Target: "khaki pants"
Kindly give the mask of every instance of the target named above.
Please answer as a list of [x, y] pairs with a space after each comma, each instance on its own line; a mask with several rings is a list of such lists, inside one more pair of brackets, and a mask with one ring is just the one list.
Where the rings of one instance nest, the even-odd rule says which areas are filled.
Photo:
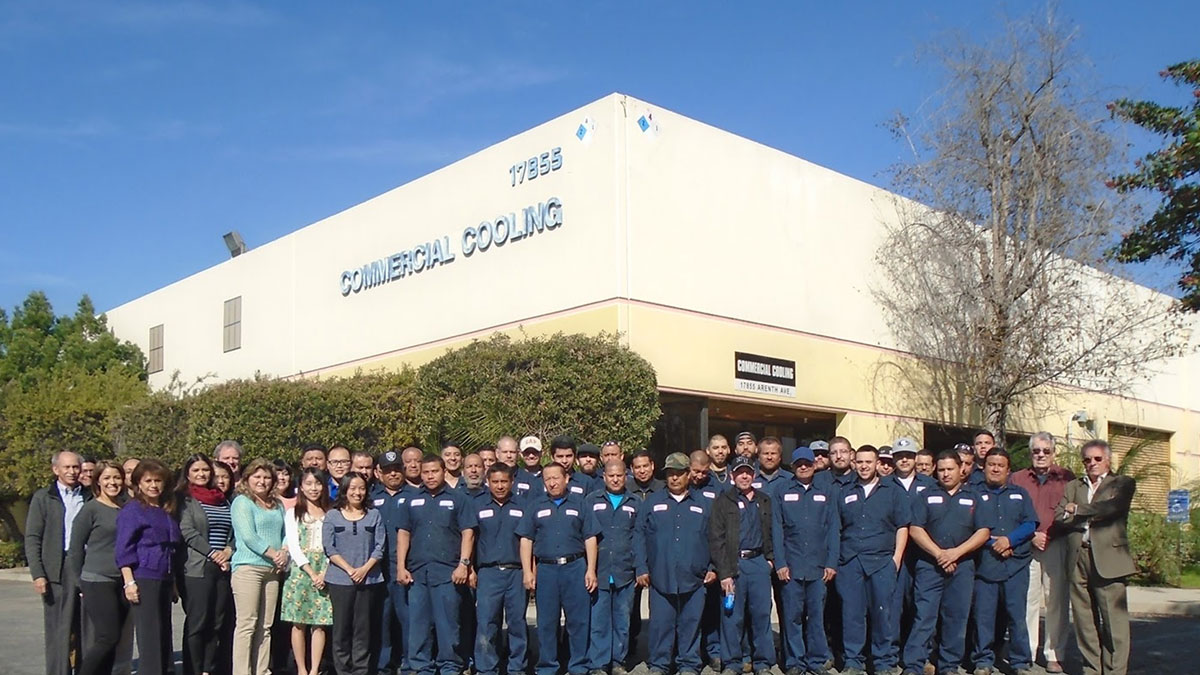
[[1034, 550], [1029, 570], [1030, 577], [1026, 611], [1026, 618], [1032, 658], [1036, 661], [1039, 644], [1039, 624], [1041, 609], [1045, 608], [1045, 630], [1042, 642], [1046, 660], [1062, 662], [1066, 659], [1070, 630], [1069, 624], [1070, 576], [1073, 561], [1068, 561], [1069, 549], [1066, 539], [1052, 539], [1044, 551]]
[[1097, 575], [1091, 548], [1081, 547], [1076, 558], [1071, 588], [1071, 600], [1077, 642], [1081, 655], [1084, 675], [1126, 675], [1130, 646], [1129, 620], [1124, 579], [1106, 579]]
[[270, 630], [274, 620], [279, 596], [281, 575], [272, 568], [244, 565], [234, 570], [231, 576], [231, 586], [236, 614], [236, 619], [232, 649], [233, 653], [233, 675], [271, 675], [269, 665], [271, 650]]

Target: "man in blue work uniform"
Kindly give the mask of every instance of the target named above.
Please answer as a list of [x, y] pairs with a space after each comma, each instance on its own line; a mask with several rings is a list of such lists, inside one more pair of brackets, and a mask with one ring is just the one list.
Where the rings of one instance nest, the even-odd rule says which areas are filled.
[[976, 675], [991, 675], [995, 661], [996, 621], [998, 608], [1002, 606], [1009, 630], [1008, 661], [1013, 670], [1020, 675], [1030, 673], [1033, 660], [1025, 617], [1032, 549], [1031, 540], [1040, 523], [1031, 498], [1023, 488], [1009, 484], [1010, 456], [999, 447], [989, 450], [985, 460], [986, 491], [980, 496], [992, 512], [992, 526], [989, 539], [980, 555], [974, 588], [974, 613], [976, 637], [973, 659]]
[[[722, 669], [720, 633], [722, 595], [719, 582], [706, 584], [704, 607], [701, 619], [701, 640], [703, 652], [710, 666], [719, 674]], [[718, 482], [711, 469], [711, 456], [706, 450], [697, 450], [690, 454], [689, 469], [690, 473], [689, 492], [695, 497], [705, 500], [711, 507], [711, 502], [721, 493], [731, 489], [731, 485]], [[724, 472], [728, 480], [728, 467], [724, 467]]]
[[707, 448], [707, 453], [710, 459], [710, 471], [714, 480], [723, 487], [727, 488], [732, 485], [728, 462], [731, 452], [728, 440], [722, 434], [715, 434], [710, 438]]
[[924, 491], [913, 503], [910, 536], [913, 544], [921, 550], [914, 569], [915, 614], [913, 628], [903, 652], [905, 675], [921, 673], [929, 656], [935, 633], [939, 633], [936, 671], [943, 675], [956, 674], [962, 660], [974, 583], [976, 553], [988, 540], [991, 521], [990, 511], [979, 494], [963, 484], [962, 460], [954, 450], [939, 454], [936, 467], [938, 486]]
[[[977, 458], [976, 452], [973, 446], [963, 443], [955, 445], [955, 451], [959, 455], [964, 477], [964, 486], [974, 489], [981, 488], [986, 482], [982, 468], [982, 460]], [[990, 433], [982, 432], [975, 437], [979, 439], [981, 445], [986, 445], [989, 449], [995, 445], [989, 445]]]
[[575, 470], [576, 456], [576, 441], [570, 435], [558, 435], [550, 443], [551, 458], [553, 462], [562, 466], [567, 476], [567, 493], [581, 500], [587, 495], [603, 486], [594, 484], [592, 478]]
[[591, 640], [588, 656], [590, 675], [606, 675], [611, 670], [612, 675], [626, 675], [624, 661], [628, 650], [629, 628], [635, 577], [634, 542], [638, 511], [643, 503], [626, 491], [626, 468], [623, 462], [616, 460], [608, 463], [603, 470], [604, 488], [592, 492], [584, 500], [584, 508], [596, 522], [598, 529], [597, 588], [592, 598], [591, 613]]
[[584, 509], [582, 500], [568, 493], [566, 470], [552, 462], [542, 469], [544, 493], [524, 502], [525, 513], [518, 526], [524, 585], [527, 590], [536, 591], [537, 631], [539, 650], [536, 672], [540, 675], [556, 675], [560, 668], [557, 656], [559, 618], [565, 613], [568, 654], [567, 675], [583, 675], [587, 670], [590, 593], [596, 590], [597, 524]]
[[405, 653], [405, 646], [407, 614], [407, 588], [396, 582], [395, 575], [396, 569], [395, 562], [399, 513], [415, 490], [406, 485], [403, 468], [403, 460], [400, 452], [393, 450], [383, 453], [379, 458], [377, 467], [379, 478], [369, 499], [374, 508], [379, 511], [386, 531], [386, 540], [383, 559], [379, 562], [387, 590], [382, 609], [381, 624], [382, 641], [378, 661], [379, 672], [386, 675], [395, 669], [405, 673], [409, 670]]
[[520, 441], [519, 446], [522, 464], [514, 473], [514, 480], [513, 493], [519, 498], [525, 499], [536, 497], [544, 492], [541, 474], [542, 442], [537, 436], [524, 436]]
[[666, 675], [675, 664], [678, 675], [699, 675], [701, 668], [699, 636], [700, 622], [704, 601], [704, 585], [715, 581], [708, 544], [710, 503], [689, 491], [689, 459], [683, 453], [673, 453], [665, 459], [666, 489], [649, 494], [640, 510], [635, 552], [639, 586], [649, 588], [650, 600], [648, 666], [650, 675]]
[[576, 453], [576, 459], [578, 467], [577, 475], [582, 479], [590, 481], [592, 487], [586, 493], [601, 489], [605, 486], [603, 464], [600, 459], [601, 447], [591, 443], [583, 443], [578, 446]]
[[[522, 506], [516, 503], [511, 492], [513, 468], [499, 461], [489, 468], [487, 480], [489, 497], [475, 502], [477, 527], [476, 548], [476, 621], [478, 634], [473, 644], [476, 675], [496, 675], [502, 671], [516, 675], [526, 672], [527, 632], [526, 620], [527, 594], [523, 586], [517, 527], [524, 514]], [[507, 623], [507, 662], [502, 669], [498, 652], [502, 621]]]
[[782, 601], [781, 642], [786, 642], [784, 667], [787, 675], [802, 675], [808, 673], [831, 675], [832, 661], [825, 636], [824, 613], [827, 584], [834, 580], [839, 555], [840, 527], [836, 494], [830, 486], [824, 488], [814, 485], [815, 458], [809, 447], [800, 447], [793, 452], [792, 461], [795, 480], [780, 489], [774, 500], [773, 538], [777, 576], [783, 584]]
[[[916, 460], [918, 449], [915, 440], [909, 437], [900, 437], [893, 442], [892, 451], [896, 471], [888, 478], [900, 486], [909, 498], [909, 506], [925, 491], [938, 485], [932, 477], [916, 472]], [[892, 611], [893, 620], [897, 623], [897, 648], [901, 650], [911, 630], [914, 608], [913, 585], [913, 572], [917, 555], [916, 547], [908, 545], [897, 578]]]
[[[783, 464], [783, 443], [775, 436], [765, 436], [758, 441], [756, 476], [751, 484], [754, 490], [765, 492], [773, 501], [777, 499], [777, 493], [795, 480], [791, 473]], [[782, 592], [783, 584], [772, 571], [771, 580], [772, 590], [775, 606], [777, 623], [786, 630], [783, 614]], [[788, 641], [781, 638], [780, 662], [785, 662], [787, 658]], [[748, 657], [751, 645], [746, 644], [743, 653]]]
[[[409, 614], [407, 652], [410, 668], [419, 675], [458, 675], [464, 668], [460, 643], [459, 611], [462, 596], [457, 587], [468, 582], [474, 541], [475, 513], [469, 498], [461, 492], [446, 489], [444, 460], [436, 455], [427, 455], [421, 460], [422, 489], [410, 496], [398, 515], [396, 578], [398, 582], [409, 586]], [[434, 637], [438, 655], [434, 662]]]
[[[910, 512], [907, 496], [895, 482], [881, 479], [877, 474], [877, 450], [865, 445], [854, 454], [855, 481], [839, 493], [839, 511], [841, 519], [841, 536], [836, 586], [841, 599], [844, 657], [843, 675], [864, 675], [867, 620], [869, 614], [871, 629], [871, 653], [876, 673], [897, 673], [898, 654], [895, 644], [896, 626], [891, 610], [896, 576], [907, 544]], [[836, 449], [837, 439], [830, 446]]]
[[775, 652], [770, 623], [772, 562], [774, 555], [771, 500], [765, 490], [754, 490], [755, 469], [751, 460], [739, 454], [731, 465], [735, 489], [721, 493], [713, 502], [709, 538], [711, 555], [723, 593], [734, 597], [732, 612], [726, 612], [721, 623], [722, 660], [726, 665], [726, 673], [733, 673], [728, 667], [743, 662], [743, 630], [749, 635], [752, 654], [753, 671], [759, 675], [767, 675], [775, 661]]
[[[644, 501], [653, 493], [663, 490], [665, 486], [664, 481], [655, 477], [655, 463], [651, 454], [648, 450], [642, 449], [633, 454], [631, 460], [631, 481], [627, 481], [627, 490], [636, 497]], [[629, 651], [627, 658], [631, 658], [636, 649], [637, 641], [641, 633], [643, 623], [641, 610], [642, 588], [638, 587], [635, 591], [631, 612]]]

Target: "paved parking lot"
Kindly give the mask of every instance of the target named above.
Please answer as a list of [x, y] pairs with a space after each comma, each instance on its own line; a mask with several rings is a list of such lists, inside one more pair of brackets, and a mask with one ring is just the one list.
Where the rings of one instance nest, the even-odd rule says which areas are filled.
[[[44, 671], [41, 603], [28, 582], [0, 581], [0, 607], [5, 617], [0, 635], [0, 675], [41, 675]], [[1196, 673], [1196, 647], [1200, 642], [1200, 619], [1175, 617], [1136, 617], [1132, 624], [1133, 646], [1130, 675], [1160, 675], [1166, 673]], [[182, 611], [176, 605], [174, 622], [176, 650], [180, 649], [179, 635], [183, 619]], [[1068, 662], [1068, 673], [1078, 673], [1078, 665]], [[642, 666], [633, 670], [634, 675], [644, 675], [646, 669]]]

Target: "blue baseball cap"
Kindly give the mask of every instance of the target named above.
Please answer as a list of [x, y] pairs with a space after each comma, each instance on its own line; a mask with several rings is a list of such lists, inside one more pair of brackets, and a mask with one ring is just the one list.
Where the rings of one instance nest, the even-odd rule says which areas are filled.
[[801, 461], [805, 461], [809, 463], [815, 463], [815, 455], [809, 447], [805, 446], [801, 446], [796, 448], [792, 453], [791, 460], [793, 464]]

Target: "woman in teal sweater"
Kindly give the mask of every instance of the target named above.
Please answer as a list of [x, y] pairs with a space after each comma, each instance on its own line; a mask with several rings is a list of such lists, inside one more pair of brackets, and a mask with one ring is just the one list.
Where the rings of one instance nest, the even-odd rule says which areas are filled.
[[288, 564], [289, 558], [284, 541], [284, 509], [275, 492], [275, 474], [273, 465], [267, 460], [257, 459], [245, 467], [231, 510], [235, 549], [230, 562], [232, 568], [231, 585], [236, 614], [233, 648], [233, 675], [265, 675], [269, 674], [270, 630], [275, 617], [282, 575]]

